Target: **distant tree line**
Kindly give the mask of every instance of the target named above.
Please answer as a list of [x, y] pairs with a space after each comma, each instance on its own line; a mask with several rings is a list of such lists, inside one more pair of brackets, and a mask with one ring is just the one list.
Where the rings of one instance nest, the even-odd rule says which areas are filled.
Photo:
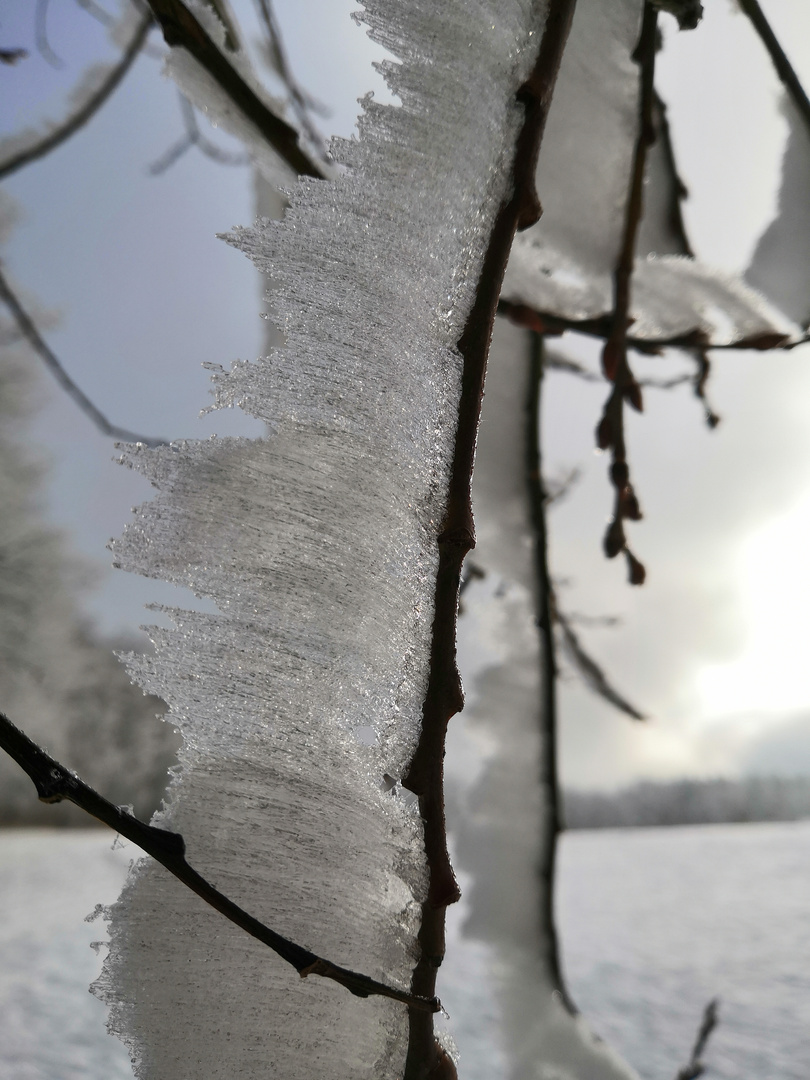
[[570, 790], [564, 793], [564, 824], [570, 829], [768, 821], [790, 821], [810, 817], [810, 777], [750, 777], [738, 779], [686, 779], [670, 782], [640, 782], [617, 792], [607, 793]]

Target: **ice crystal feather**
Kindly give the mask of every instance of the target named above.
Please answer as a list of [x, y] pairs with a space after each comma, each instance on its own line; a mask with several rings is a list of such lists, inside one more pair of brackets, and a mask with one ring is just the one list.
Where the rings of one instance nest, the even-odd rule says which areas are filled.
[[[455, 348], [470, 308], [486, 243], [504, 191], [521, 110], [513, 101], [533, 62], [544, 13], [543, 4], [404, 4], [379, 0], [364, 15], [376, 37], [405, 60], [384, 70], [401, 108], [365, 103], [360, 139], [334, 148], [346, 171], [334, 183], [300, 183], [284, 224], [261, 223], [230, 238], [274, 277], [274, 300], [288, 344], [272, 356], [216, 377], [220, 404], [237, 403], [270, 425], [268, 438], [181, 444], [155, 452], [130, 447], [124, 457], [160, 489], [114, 548], [123, 568], [184, 585], [217, 602], [218, 614], [173, 611], [174, 630], [155, 632], [157, 654], [134, 664], [139, 681], [167, 699], [185, 740], [165, 819], [186, 838], [189, 860], [222, 890], [279, 931], [341, 963], [406, 987], [410, 979], [425, 872], [420, 823], [413, 807], [381, 791], [382, 772], [401, 776], [416, 743], [427, 677], [438, 530], [455, 427], [461, 361]], [[133, 1047], [138, 1075], [151, 1078], [395, 1076], [401, 1072], [407, 1034], [405, 1009], [386, 1001], [356, 999], [335, 986], [303, 981], [151, 865], [135, 868], [111, 919], [111, 954], [99, 990], [112, 1005], [112, 1028]]]

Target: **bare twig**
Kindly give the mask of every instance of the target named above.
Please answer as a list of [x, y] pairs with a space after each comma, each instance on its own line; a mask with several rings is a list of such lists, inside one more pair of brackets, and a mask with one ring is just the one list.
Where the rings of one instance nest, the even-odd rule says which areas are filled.
[[35, 38], [38, 51], [50, 66], [56, 69], [64, 68], [64, 62], [53, 50], [50, 45], [47, 34], [47, 11], [50, 0], [37, 0], [35, 11]]
[[167, 439], [146, 436], [112, 424], [79, 387], [67, 373], [56, 356], [41, 336], [33, 321], [23, 307], [0, 269], [0, 298], [12, 313], [22, 334], [40, 356], [63, 388], [103, 434], [118, 439], [129, 442], [139, 442], [151, 447], [167, 444]]
[[145, 41], [152, 23], [152, 16], [148, 13], [139, 22], [131, 40], [124, 51], [118, 64], [113, 67], [107, 77], [85, 104], [70, 116], [67, 121], [37, 143], [21, 151], [0, 164], [0, 179], [11, 174], [22, 167], [44, 156], [67, 140], [87, 123], [103, 105], [120, 83], [136, 59]]
[[4, 715], [0, 712], [0, 748], [6, 751], [32, 779], [41, 802], [52, 803], [68, 800], [140, 847], [222, 915], [268, 947], [297, 970], [302, 977], [317, 975], [334, 980], [358, 997], [381, 996], [403, 1002], [411, 1009], [431, 1014], [442, 1008], [435, 996], [427, 999], [386, 985], [368, 977], [336, 965], [276, 933], [239, 907], [211, 885], [186, 862], [184, 841], [181, 835], [148, 825], [136, 818], [127, 810], [110, 803], [34, 743]]
[[111, 15], [107, 10], [93, 0], [76, 0], [76, 3], [86, 11], [90, 15], [107, 28], [110, 28], [115, 25], [116, 20], [115, 16]]
[[180, 98], [181, 110], [186, 131], [184, 136], [178, 140], [158, 159], [149, 166], [149, 174], [160, 175], [164, 173], [191, 148], [195, 146], [208, 157], [220, 164], [231, 166], [244, 166], [250, 164], [250, 155], [243, 152], [229, 152], [218, 147], [203, 135], [197, 123], [193, 106], [181, 93]]
[[718, 1022], [718, 999], [713, 999], [706, 1006], [690, 1059], [686, 1066], [680, 1069], [675, 1080], [695, 1080], [703, 1074], [706, 1068], [701, 1059], [710, 1036]]
[[564, 501], [574, 488], [581, 478], [582, 474], [580, 467], [572, 467], [565, 474], [552, 480], [547, 479], [543, 481], [543, 493], [545, 507], [548, 508]]
[[612, 684], [604, 671], [584, 649], [578, 636], [572, 627], [573, 617], [566, 616], [561, 611], [555, 597], [552, 592], [553, 618], [559, 628], [567, 657], [579, 673], [586, 685], [596, 694], [621, 712], [635, 720], [643, 720], [647, 717], [624, 697]]
[[297, 174], [325, 178], [324, 169], [300, 145], [297, 131], [272, 112], [243, 79], [227, 58], [214, 43], [189, 9], [179, 0], [146, 0], [162, 29], [165, 41], [171, 47], [181, 47], [187, 50], [224, 92], [245, 118], [254, 126], [267, 142]]
[[772, 29], [757, 0], [739, 0], [740, 6], [751, 22], [768, 52], [778, 76], [787, 90], [794, 105], [801, 115], [810, 133], [810, 100], [789, 60]]
[[714, 410], [709, 400], [706, 389], [711, 370], [711, 363], [707, 349], [697, 349], [690, 351], [696, 367], [692, 380], [694, 395], [703, 405], [705, 422], [710, 429], [714, 429], [719, 425], [721, 418]]
[[[536, 164], [549, 107], [573, 16], [575, 0], [551, 0], [535, 66], [527, 82], [518, 90], [517, 99], [524, 107], [524, 121], [516, 140], [510, 195], [500, 208], [490, 236], [470, 314], [457, 346], [463, 359], [459, 414], [445, 517], [437, 540], [439, 552], [429, 676], [419, 743], [401, 782], [418, 796], [424, 830], [429, 879], [428, 896], [422, 907], [422, 921], [418, 939], [420, 955], [412, 976], [411, 990], [421, 997], [433, 997], [438, 967], [444, 955], [445, 908], [461, 896], [447, 852], [443, 784], [444, 746], [448, 722], [464, 705], [456, 659], [456, 629], [459, 581], [463, 559], [476, 542], [471, 501], [471, 482], [489, 346], [505, 269], [516, 230], [536, 223], [541, 211], [535, 187]], [[411, 1009], [409, 1043], [403, 1080], [422, 1080], [456, 1076], [453, 1063], [434, 1037], [432, 1018]]]
[[622, 243], [614, 273], [614, 306], [611, 329], [603, 350], [602, 359], [604, 374], [613, 384], [597, 430], [597, 443], [600, 449], [612, 451], [610, 477], [614, 490], [614, 507], [613, 518], [604, 536], [603, 547], [607, 558], [613, 558], [623, 552], [627, 561], [629, 582], [634, 585], [643, 585], [647, 571], [629, 548], [624, 530], [624, 519], [639, 520], [642, 514], [630, 480], [624, 432], [624, 401], [640, 412], [644, 408], [641, 389], [629, 366], [627, 354], [627, 330], [630, 320], [631, 284], [635, 261], [636, 239], [643, 211], [643, 190], [647, 149], [655, 141], [654, 110], [654, 69], [657, 40], [657, 10], [646, 0], [639, 43], [632, 57], [640, 69], [640, 91], [638, 126], [628, 190]]
[[313, 147], [317, 148], [321, 155], [325, 160], [324, 139], [312, 121], [310, 114], [310, 100], [295, 78], [288, 60], [279, 27], [270, 0], [257, 0], [257, 4], [268, 35], [269, 46], [274, 64], [289, 94], [290, 101], [303, 131]]
[[561, 828], [561, 797], [559, 785], [557, 753], [557, 731], [558, 725], [557, 692], [558, 672], [554, 636], [554, 601], [548, 561], [547, 507], [550, 501], [543, 483], [540, 414], [544, 360], [544, 339], [539, 335], [531, 335], [531, 370], [525, 420], [525, 480], [532, 527], [534, 563], [534, 610], [540, 645], [541, 695], [538, 718], [543, 740], [539, 779], [543, 798], [543, 842], [538, 868], [544, 900], [541, 909], [543, 939], [547, 944], [548, 973], [553, 984], [571, 1014], [577, 1012], [563, 980], [554, 912], [554, 878], [558, 839]]

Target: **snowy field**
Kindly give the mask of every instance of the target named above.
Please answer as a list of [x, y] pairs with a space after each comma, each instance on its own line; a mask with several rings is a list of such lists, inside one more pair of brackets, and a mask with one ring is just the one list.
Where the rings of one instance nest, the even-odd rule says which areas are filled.
[[[631, 1061], [645, 1080], [669, 1080], [686, 1059], [703, 1007], [711, 996], [721, 997], [721, 1025], [712, 1038], [707, 1059], [709, 1080], [735, 1080], [752, 1076], [778, 1080], [805, 1080], [810, 1073], [810, 978], [807, 961], [810, 956], [810, 879], [810, 822], [572, 833], [563, 838], [558, 892], [565, 964], [572, 993], [594, 1027]], [[130, 1080], [132, 1073], [126, 1049], [104, 1031], [104, 1008], [86, 992], [102, 961], [89, 945], [105, 936], [103, 921], [84, 922], [97, 905], [113, 901], [135, 848], [112, 850], [112, 837], [105, 832], [0, 831], [0, 1080]], [[447, 969], [440, 989], [462, 1057], [461, 1080], [497, 1080], [506, 1073], [497, 1003], [482, 993], [489, 961], [485, 947], [462, 937], [463, 906], [450, 925]]]

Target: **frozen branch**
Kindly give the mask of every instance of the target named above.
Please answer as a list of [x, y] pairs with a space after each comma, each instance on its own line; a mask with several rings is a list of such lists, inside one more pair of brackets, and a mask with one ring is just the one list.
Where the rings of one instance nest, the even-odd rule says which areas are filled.
[[166, 445], [167, 439], [145, 436], [113, 424], [106, 417], [94, 404], [66, 372], [59, 360], [41, 336], [30, 316], [23, 307], [0, 269], [0, 298], [6, 305], [14, 317], [21, 333], [43, 360], [57, 381], [102, 434], [128, 442], [142, 443], [148, 446]]
[[690, 1059], [686, 1066], [680, 1069], [675, 1080], [695, 1080], [703, 1074], [706, 1068], [701, 1059], [710, 1035], [718, 1023], [718, 999], [713, 999], [706, 1006]]
[[115, 24], [115, 17], [94, 0], [75, 0], [78, 5], [101, 24], [109, 29]]
[[358, 997], [381, 996], [403, 1002], [412, 1010], [431, 1014], [440, 1010], [440, 1002], [433, 995], [429, 999], [390, 987], [366, 976], [338, 966], [278, 934], [250, 915], [206, 881], [186, 860], [184, 840], [181, 835], [146, 824], [126, 810], [112, 804], [35, 744], [4, 715], [0, 712], [0, 749], [5, 750], [30, 777], [42, 802], [53, 803], [68, 800], [134, 843], [167, 869], [203, 900], [230, 921], [270, 948], [302, 976], [317, 975], [337, 982]]
[[182, 47], [194, 58], [273, 149], [296, 173], [317, 178], [325, 178], [324, 168], [301, 148], [297, 131], [285, 121], [274, 114], [245, 81], [216, 45], [189, 9], [179, 0], [147, 0], [156, 20], [161, 26], [166, 43], [171, 47]]
[[67, 140], [85, 125], [95, 114], [112, 94], [127, 73], [137, 57], [145, 41], [152, 24], [152, 15], [146, 14], [139, 22], [130, 42], [124, 51], [118, 64], [114, 66], [96, 91], [65, 122], [39, 141], [15, 154], [0, 164], [0, 179], [13, 173], [22, 167], [44, 156]]
[[748, 17], [768, 52], [778, 76], [785, 87], [794, 105], [802, 117], [810, 133], [810, 100], [787, 56], [781, 46], [757, 0], [739, 0], [741, 9]]
[[[458, 344], [463, 363], [459, 414], [445, 517], [438, 539], [439, 555], [429, 677], [419, 742], [402, 784], [417, 795], [424, 828], [429, 877], [428, 897], [423, 906], [419, 938], [420, 956], [413, 973], [411, 990], [421, 997], [434, 997], [437, 970], [444, 956], [445, 908], [461, 897], [447, 851], [443, 785], [443, 765], [446, 731], [450, 718], [463, 708], [463, 696], [456, 660], [456, 631], [459, 583], [463, 559], [476, 542], [471, 497], [472, 474], [490, 340], [508, 257], [516, 231], [538, 221], [541, 211], [535, 185], [537, 159], [554, 88], [573, 17], [575, 0], [551, 0], [535, 66], [527, 82], [518, 90], [517, 99], [524, 107], [524, 121], [517, 138], [512, 169], [511, 194], [498, 211], [478, 281], [474, 302]], [[456, 1075], [453, 1064], [434, 1038], [432, 1018], [411, 1009], [409, 1041], [404, 1080]]]
[[[702, 393], [698, 391], [697, 386], [701, 387], [708, 375], [709, 361], [705, 358], [705, 367], [700, 367], [697, 373], [683, 373], [667, 378], [648, 377], [637, 380], [639, 387], [667, 390], [689, 383], [696, 386], [695, 392], [698, 396], [703, 397]], [[553, 370], [565, 373], [587, 382], [602, 382], [602, 377], [584, 365], [567, 357], [549, 353], [544, 360], [544, 367], [548, 370]]]

